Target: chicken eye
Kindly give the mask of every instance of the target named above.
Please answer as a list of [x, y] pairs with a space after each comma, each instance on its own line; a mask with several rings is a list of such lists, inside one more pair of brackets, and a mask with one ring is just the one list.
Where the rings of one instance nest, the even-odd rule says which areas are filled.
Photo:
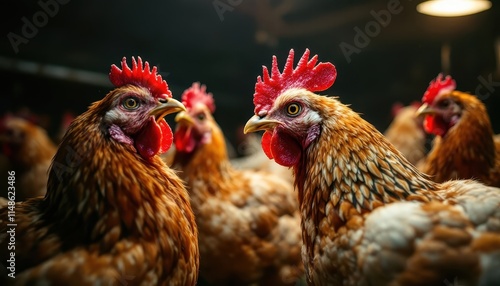
[[451, 101], [447, 99], [445, 100], [443, 100], [438, 103], [438, 107], [441, 108], [445, 108], [449, 107], [449, 106], [451, 103]]
[[287, 114], [290, 116], [297, 116], [301, 110], [301, 106], [299, 104], [295, 103], [292, 103], [287, 106]]
[[205, 120], [206, 116], [204, 115], [206, 114], [200, 113], [196, 116], [199, 121], [201, 121]]
[[138, 108], [139, 106], [139, 101], [136, 99], [132, 97], [127, 97], [122, 103], [123, 107], [129, 110], [133, 110]]

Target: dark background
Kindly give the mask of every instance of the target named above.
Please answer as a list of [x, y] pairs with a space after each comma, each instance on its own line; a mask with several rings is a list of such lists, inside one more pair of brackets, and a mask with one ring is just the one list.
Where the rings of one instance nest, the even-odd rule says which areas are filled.
[[[319, 56], [319, 61], [330, 61], [336, 65], [338, 72], [336, 83], [324, 94], [337, 95], [382, 131], [391, 121], [390, 109], [393, 103], [398, 101], [407, 104], [421, 98], [430, 81], [440, 72], [450, 73], [456, 80], [459, 90], [475, 93], [478, 88], [488, 109], [496, 132], [500, 133], [500, 120], [497, 109], [500, 102], [500, 18], [499, 5], [495, 2], [490, 10], [469, 16], [450, 18], [440, 18], [417, 13], [415, 7], [420, 1], [397, 0], [316, 0], [266, 1], [248, 0], [100, 1], [64, 0], [19, 1], [7, 0], [2, 9], [2, 37], [0, 49], [0, 73], [3, 97], [0, 113], [26, 111], [37, 114], [52, 136], [57, 132], [63, 111], [81, 114], [91, 102], [101, 99], [112, 88], [107, 78], [111, 63], [119, 64], [122, 57], [139, 56], [157, 66], [177, 99], [194, 80], [205, 84], [216, 100], [216, 118], [231, 142], [236, 142], [238, 130], [253, 113], [252, 97], [257, 76], [261, 74], [262, 65], [270, 66], [272, 55], [276, 55], [281, 69], [290, 48], [296, 49], [296, 62], [306, 47]], [[392, 14], [389, 20], [372, 33], [367, 43], [347, 59], [339, 46], [348, 44], [353, 46], [357, 29], [364, 30], [374, 23], [374, 13], [387, 13], [389, 5], [397, 5], [399, 13]], [[450, 50], [450, 65], [442, 64], [443, 45]], [[9, 39], [13, 34], [26, 39], [15, 48]], [[37, 21], [39, 28], [27, 32], [23, 18], [31, 23]], [[496, 85], [488, 89], [480, 84], [490, 78]], [[52, 16], [43, 11], [43, 5], [50, 5]]]

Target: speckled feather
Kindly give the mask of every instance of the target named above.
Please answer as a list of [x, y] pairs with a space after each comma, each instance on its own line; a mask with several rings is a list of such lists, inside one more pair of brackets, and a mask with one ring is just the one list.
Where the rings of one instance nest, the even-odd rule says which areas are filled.
[[[210, 140], [206, 140], [205, 144], [199, 143], [193, 151], [188, 153], [177, 150], [174, 160], [174, 167], [179, 168], [181, 177], [186, 181], [199, 231], [200, 261], [200, 277], [214, 285], [249, 285], [257, 283], [261, 285], [294, 285], [303, 274], [303, 269], [300, 253], [301, 246], [300, 223], [297, 198], [291, 183], [270, 173], [234, 169], [229, 162], [223, 133], [204, 104], [193, 103], [194, 109], [189, 110], [189, 116], [195, 121], [200, 112], [204, 114], [204, 121], [209, 127]], [[202, 136], [194, 131], [191, 136]]]
[[[304, 247], [302, 253], [309, 283], [313, 285], [443, 285], [444, 281], [457, 281], [462, 285], [491, 285], [500, 279], [497, 269], [500, 259], [500, 189], [485, 186], [473, 181], [455, 181], [439, 184], [432, 181], [413, 166], [370, 124], [365, 121], [357, 114], [334, 98], [317, 95], [303, 89], [291, 89], [281, 93], [264, 119], [280, 121], [281, 132], [295, 133], [295, 127], [304, 129], [311, 124], [320, 124], [320, 135], [303, 151], [301, 161], [294, 166], [295, 180], [299, 193]], [[303, 103], [303, 117], [286, 118], [283, 111], [290, 102]]]
[[[95, 103], [71, 124], [57, 152], [50, 170], [46, 197], [29, 200], [16, 205], [16, 285], [32, 285], [36, 282], [45, 285], [94, 285], [98, 282], [102, 285], [123, 285], [127, 283], [138, 285], [195, 285], [198, 273], [198, 251], [196, 227], [187, 192], [180, 178], [156, 156], [147, 160], [142, 157], [132, 145], [114, 141], [103, 124], [103, 117], [116, 94], [148, 93], [147, 89], [138, 89], [134, 86], [126, 85], [111, 92], [101, 101]], [[3, 208], [0, 213], [1, 221], [0, 254], [4, 262], [7, 258], [6, 215], [7, 209]]]

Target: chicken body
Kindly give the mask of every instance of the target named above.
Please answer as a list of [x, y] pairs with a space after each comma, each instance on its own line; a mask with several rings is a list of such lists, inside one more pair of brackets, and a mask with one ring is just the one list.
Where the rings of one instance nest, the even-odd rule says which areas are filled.
[[473, 95], [454, 90], [439, 94], [433, 101], [427, 104], [420, 110], [420, 114], [425, 115], [427, 123], [426, 130], [436, 136], [431, 150], [420, 168], [423, 172], [429, 174], [436, 182], [442, 182], [452, 179], [475, 179], [492, 186], [500, 187], [500, 141], [494, 139], [493, 129], [486, 109], [483, 103]]
[[416, 115], [418, 108], [415, 104], [402, 107], [396, 111], [393, 120], [384, 133], [384, 135], [387, 139], [390, 142], [414, 165], [415, 165], [426, 156], [425, 146], [426, 136], [422, 126], [422, 119]]
[[[303, 258], [310, 285], [442, 285], [447, 281], [459, 281], [460, 285], [493, 285], [500, 280], [500, 275], [497, 269], [500, 262], [500, 190], [471, 181], [452, 181], [441, 184], [436, 183], [420, 172], [371, 125], [337, 99], [318, 95], [304, 89], [291, 88], [280, 94], [266, 113], [262, 112], [250, 119], [245, 128], [246, 132], [265, 130], [263, 144], [272, 158], [293, 167], [298, 190], [302, 220]], [[300, 158], [288, 158], [293, 154]]]
[[[154, 146], [165, 139], [170, 129], [162, 117], [166, 114], [178, 111], [185, 107], [163, 94], [153, 96], [150, 88], [134, 83], [117, 87], [103, 99], [95, 103], [84, 113], [76, 118], [70, 126], [56, 154], [50, 169], [46, 196], [17, 203], [15, 207], [16, 259], [15, 279], [8, 277], [8, 282], [18, 285], [122, 285], [130, 283], [134, 285], [195, 285], [198, 273], [198, 252], [196, 227], [187, 192], [180, 179], [155, 153]], [[2, 235], [0, 243], [0, 253], [3, 264], [8, 257], [6, 230], [11, 228], [6, 220], [8, 209], [4, 208], [0, 210], [0, 227]], [[151, 152], [140, 152], [148, 147]]]
[[179, 113], [175, 119], [178, 123], [175, 134], [176, 150], [173, 166], [179, 168], [181, 177], [186, 181], [197, 223], [199, 234], [200, 262], [200, 276], [213, 285], [294, 285], [303, 274], [303, 270], [300, 253], [301, 245], [301, 236], [297, 197], [293, 190], [293, 184], [270, 173], [234, 169], [230, 164], [222, 131], [212, 116], [208, 107], [202, 103], [192, 103], [190, 107], [185, 103], [189, 111]]
[[2, 120], [0, 131], [0, 142], [3, 147], [3, 152], [8, 159], [10, 165], [10, 169], [16, 172], [16, 201], [22, 201], [32, 197], [41, 196], [45, 196], [48, 176], [48, 170], [53, 157], [56, 152], [56, 146], [49, 137], [44, 129], [20, 117], [8, 116]]

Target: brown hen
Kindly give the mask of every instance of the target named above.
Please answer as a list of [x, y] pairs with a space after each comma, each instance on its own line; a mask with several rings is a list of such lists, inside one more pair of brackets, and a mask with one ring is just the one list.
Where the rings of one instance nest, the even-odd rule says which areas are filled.
[[121, 70], [113, 64], [110, 74], [110, 80], [116, 87], [101, 100], [92, 104], [86, 112], [77, 117], [69, 127], [56, 154], [49, 172], [46, 198], [35, 198], [15, 204], [15, 218], [7, 217], [8, 207], [0, 210], [1, 243], [0, 253], [4, 264], [9, 256], [7, 230], [15, 229], [15, 274], [9, 271], [8, 282], [18, 285], [136, 285], [195, 285], [198, 273], [198, 251], [196, 226], [187, 191], [176, 174], [164, 164], [157, 154], [166, 151], [172, 142], [172, 132], [163, 117], [167, 114], [185, 109], [181, 103], [172, 99], [167, 84], [156, 72], [156, 66], [151, 71], [147, 62], [143, 64], [140, 56], [137, 61], [132, 57], [133, 66], [131, 70], [123, 57]]
[[270, 158], [294, 169], [295, 183], [298, 189], [302, 222], [303, 260], [310, 285], [442, 285], [452, 282], [461, 285], [497, 285], [500, 277], [500, 189], [486, 186], [472, 180], [452, 181], [441, 184], [436, 183], [420, 172], [373, 126], [336, 98], [318, 95], [312, 92], [325, 90], [332, 85], [336, 77], [335, 67], [330, 63], [317, 63], [317, 55], [309, 60], [309, 49], [293, 69], [293, 49], [281, 74], [277, 68], [277, 58], [273, 58], [272, 76], [264, 68], [264, 77], [257, 80], [254, 97], [255, 115], [246, 123], [245, 132], [265, 130], [261, 146]]
[[300, 222], [297, 198], [291, 183], [270, 173], [234, 169], [230, 164], [226, 150], [225, 141], [222, 131], [211, 114], [216, 110], [212, 95], [206, 93], [206, 87], [196, 83], [184, 92], [182, 100], [187, 109], [176, 116], [177, 125], [174, 138], [176, 149], [174, 165], [182, 171], [179, 175], [186, 180], [199, 231], [200, 265], [200, 277], [214, 285], [248, 285], [256, 283], [262, 285], [294, 285], [303, 273], [303, 269], [300, 256], [301, 240]]
[[492, 126], [486, 108], [482, 102], [473, 95], [456, 90], [456, 83], [449, 75], [445, 78], [440, 74], [429, 86], [422, 100], [423, 104], [419, 111], [419, 115], [425, 115], [424, 127], [427, 132], [436, 136], [431, 150], [420, 168], [423, 172], [429, 174], [436, 182], [442, 182], [452, 179], [475, 179], [492, 186], [500, 187], [500, 140], [495, 141]]
[[8, 158], [9, 170], [15, 171], [16, 175], [16, 201], [22, 201], [32, 197], [45, 195], [48, 175], [48, 170], [57, 148], [44, 129], [27, 120], [17, 116], [7, 115], [0, 121], [0, 143], [3, 149], [3, 154]]

